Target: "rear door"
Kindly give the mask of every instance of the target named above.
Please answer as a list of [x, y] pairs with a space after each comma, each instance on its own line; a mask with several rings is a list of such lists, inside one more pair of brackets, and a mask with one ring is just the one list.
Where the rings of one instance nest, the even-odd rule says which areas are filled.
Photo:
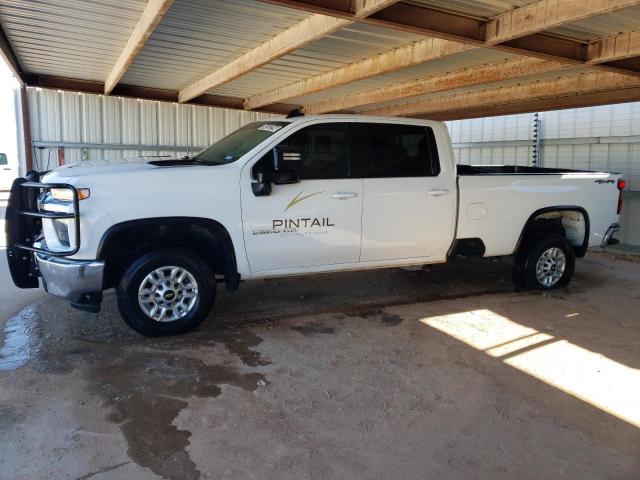
[[[292, 184], [273, 185], [270, 196], [255, 196], [251, 190], [252, 172], [257, 162], [251, 162], [243, 169], [241, 190], [243, 230], [247, 255], [252, 272], [293, 269], [301, 272], [308, 268], [358, 262], [360, 250], [362, 202], [362, 180], [349, 178], [350, 160], [350, 142], [346, 123], [323, 123], [302, 127], [279, 144], [301, 149], [303, 162], [300, 182]], [[272, 154], [270, 149], [258, 162], [267, 162]]]
[[363, 178], [364, 197], [363, 202], [361, 261], [379, 261], [418, 258], [441, 260], [445, 258], [454, 236], [456, 195], [453, 174], [449, 168], [441, 168], [434, 131], [429, 127], [403, 124], [359, 123], [354, 126], [355, 151], [352, 166], [352, 176]]

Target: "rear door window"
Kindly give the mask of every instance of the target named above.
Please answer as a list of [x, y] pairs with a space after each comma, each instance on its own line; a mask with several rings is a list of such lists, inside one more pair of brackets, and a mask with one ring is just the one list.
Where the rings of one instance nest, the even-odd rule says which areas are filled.
[[435, 137], [432, 129], [428, 127], [410, 125], [371, 123], [358, 123], [349, 125], [352, 136], [354, 149], [351, 167], [351, 176], [358, 178], [426, 177], [439, 175], [440, 168]]

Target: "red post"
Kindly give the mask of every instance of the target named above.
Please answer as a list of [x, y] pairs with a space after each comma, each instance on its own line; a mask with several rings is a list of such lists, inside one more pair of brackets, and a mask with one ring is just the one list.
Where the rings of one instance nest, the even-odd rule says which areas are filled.
[[33, 170], [33, 163], [31, 139], [30, 119], [29, 114], [29, 109], [26, 86], [20, 86], [20, 94], [22, 117], [22, 125], [24, 141], [25, 161], [26, 171]]

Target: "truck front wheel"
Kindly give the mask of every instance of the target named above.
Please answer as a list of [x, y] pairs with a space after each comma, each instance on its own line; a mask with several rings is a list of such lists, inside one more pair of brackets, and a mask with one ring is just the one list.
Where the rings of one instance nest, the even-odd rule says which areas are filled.
[[513, 272], [513, 280], [516, 285], [528, 289], [552, 289], [566, 286], [570, 281], [574, 271], [575, 263], [575, 254], [572, 247], [562, 235], [551, 233], [538, 236], [525, 243], [516, 257]]
[[126, 323], [137, 332], [147, 336], [159, 336], [179, 334], [193, 329], [203, 321], [211, 310], [215, 296], [215, 280], [214, 273], [204, 260], [186, 251], [177, 249], [171, 249], [151, 252], [134, 261], [124, 273], [117, 288], [117, 297], [119, 310]]

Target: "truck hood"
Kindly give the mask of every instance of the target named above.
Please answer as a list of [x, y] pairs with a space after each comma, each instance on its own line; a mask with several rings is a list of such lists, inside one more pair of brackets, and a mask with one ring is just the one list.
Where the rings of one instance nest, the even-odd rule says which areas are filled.
[[50, 182], [55, 178], [57, 182], [64, 178], [68, 179], [78, 177], [123, 174], [129, 174], [134, 172], [168, 168], [181, 168], [194, 166], [198, 164], [177, 158], [158, 156], [149, 156], [145, 157], [119, 158], [108, 160], [100, 160], [84, 162], [62, 166], [50, 172], [43, 178]]

